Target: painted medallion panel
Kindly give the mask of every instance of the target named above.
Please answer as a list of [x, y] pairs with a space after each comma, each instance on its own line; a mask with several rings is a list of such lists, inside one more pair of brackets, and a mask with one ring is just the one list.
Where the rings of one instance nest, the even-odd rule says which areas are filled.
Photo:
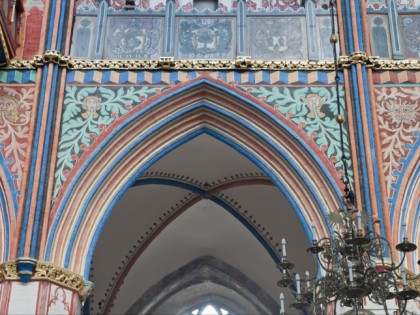
[[420, 15], [404, 15], [400, 16], [400, 20], [402, 29], [402, 33], [404, 38], [405, 52], [405, 58], [413, 58], [417, 59], [420, 58]]
[[234, 35], [235, 20], [232, 18], [178, 18], [178, 36], [176, 53], [178, 58], [183, 59], [232, 59], [235, 55], [234, 48], [235, 44]]
[[384, 58], [390, 58], [391, 47], [390, 43], [388, 25], [388, 17], [385, 15], [369, 15], [369, 21], [370, 35], [372, 54], [379, 57]]
[[96, 26], [96, 17], [80, 16], [76, 16], [74, 24], [73, 35], [71, 49], [71, 56], [77, 58], [88, 58], [91, 56], [93, 45]]
[[161, 55], [163, 31], [163, 18], [157, 18], [133, 16], [129, 16], [121, 17], [113, 16], [108, 18], [106, 37], [106, 43], [104, 53], [104, 59], [157, 59]]
[[305, 18], [301, 16], [290, 17], [286, 16], [285, 17], [249, 18], [249, 37], [251, 41], [250, 46], [250, 51], [252, 59], [260, 59], [264, 60], [275, 59], [307, 59], [306, 36], [306, 27]]
[[[331, 18], [328, 16], [318, 16], [317, 19], [317, 26], [319, 34], [319, 39], [320, 45], [319, 43], [320, 51], [320, 56], [322, 60], [332, 60], [333, 58], [333, 51], [332, 46], [329, 40], [332, 33]], [[335, 22], [337, 26], [338, 25], [337, 20]], [[338, 49], [339, 45], [339, 42], [337, 45], [337, 49]], [[337, 51], [338, 56], [339, 52]]]

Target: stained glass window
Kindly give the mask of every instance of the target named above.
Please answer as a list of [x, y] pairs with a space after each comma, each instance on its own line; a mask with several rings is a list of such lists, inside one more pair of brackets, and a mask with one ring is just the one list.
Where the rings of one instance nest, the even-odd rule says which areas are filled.
[[189, 314], [196, 315], [233, 315], [233, 313], [226, 308], [216, 304], [212, 303], [205, 303], [203, 304], [195, 307], [191, 310], [183, 313], [183, 315]]

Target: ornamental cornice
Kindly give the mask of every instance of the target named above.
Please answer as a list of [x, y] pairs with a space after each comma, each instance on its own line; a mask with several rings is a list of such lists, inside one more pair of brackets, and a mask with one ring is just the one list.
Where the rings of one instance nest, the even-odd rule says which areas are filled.
[[[66, 269], [47, 262], [37, 261], [31, 277], [31, 281], [48, 281], [69, 289], [78, 292], [81, 299], [85, 300], [89, 295], [93, 285], [91, 282], [87, 281], [80, 275]], [[19, 273], [18, 262], [7, 262], [0, 265], [0, 282], [14, 280], [14, 281], [21, 280]]]
[[419, 293], [420, 291], [420, 274], [418, 275], [408, 270], [406, 270], [408, 276], [407, 281], [408, 286], [413, 289], [418, 291]]
[[17, 264], [14, 262], [5, 262], [7, 263], [0, 264], [0, 283], [6, 280], [19, 280], [20, 278], [18, 275]]
[[[4, 69], [34, 69], [52, 63], [64, 68], [71, 70], [236, 70], [281, 70], [286, 71], [309, 70], [321, 70], [334, 71], [334, 61], [322, 61], [284, 60], [280, 61], [266, 60], [252, 60], [251, 57], [243, 56], [238, 57], [234, 60], [218, 60], [214, 59], [202, 60], [177, 60], [172, 57], [162, 57], [157, 60], [95, 60], [73, 59], [72, 57], [62, 55], [59, 51], [49, 50], [40, 56], [35, 56], [33, 60], [12, 60]], [[420, 59], [406, 60], [391, 60], [379, 59], [379, 57], [369, 56], [364, 52], [353, 52], [348, 56], [340, 56], [338, 63], [339, 69], [347, 68], [356, 64], [361, 64], [374, 70], [420, 70]]]

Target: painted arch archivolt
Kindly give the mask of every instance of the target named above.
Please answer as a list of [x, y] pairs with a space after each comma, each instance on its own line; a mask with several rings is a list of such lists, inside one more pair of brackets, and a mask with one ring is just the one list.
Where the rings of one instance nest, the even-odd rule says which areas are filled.
[[[208, 78], [191, 82], [189, 86], [181, 85], [176, 93], [161, 93], [158, 98], [152, 98], [133, 109], [130, 115], [117, 117], [118, 123], [105, 128], [85, 154], [76, 159], [74, 171], [70, 172], [63, 187], [54, 204], [51, 219], [52, 223], [44, 253], [46, 259], [80, 273], [88, 274], [87, 258], [91, 255], [100, 230], [115, 203], [145, 169], [162, 156], [198, 134], [209, 131], [217, 134], [229, 144], [261, 164], [268, 175], [284, 193], [294, 208], [303, 225], [308, 229], [308, 222], [315, 221], [320, 235], [325, 235], [328, 231], [323, 215], [328, 209], [338, 209], [338, 178], [330, 173], [332, 168], [324, 168], [325, 156], [315, 154], [317, 146], [313, 143], [305, 144], [303, 131], [286, 119], [280, 120], [277, 112], [260, 101], [257, 105], [247, 100], [248, 94], [238, 91], [234, 91], [228, 86]], [[91, 112], [85, 111], [92, 118], [99, 109], [92, 106]]]

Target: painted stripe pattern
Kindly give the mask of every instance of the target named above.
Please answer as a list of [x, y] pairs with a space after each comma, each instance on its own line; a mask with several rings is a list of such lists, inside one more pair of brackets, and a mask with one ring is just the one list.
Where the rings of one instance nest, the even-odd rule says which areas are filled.
[[[174, 71], [170, 72], [157, 70], [158, 71], [103, 71], [94, 70], [90, 71], [68, 71], [66, 82], [68, 84], [153, 84], [166, 83], [166, 84], [183, 82], [189, 79], [194, 79], [204, 72], [202, 71]], [[215, 71], [213, 72], [208, 72], [211, 77], [227, 82], [235, 82], [239, 84], [334, 84], [334, 72], [328, 71], [250, 71], [243, 72], [237, 71]], [[343, 83], [343, 79], [340, 75], [340, 83]]]
[[34, 70], [26, 70], [22, 71], [18, 70], [8, 70], [6, 71], [0, 71], [0, 83], [15, 84], [32, 84], [36, 82], [36, 71]]

